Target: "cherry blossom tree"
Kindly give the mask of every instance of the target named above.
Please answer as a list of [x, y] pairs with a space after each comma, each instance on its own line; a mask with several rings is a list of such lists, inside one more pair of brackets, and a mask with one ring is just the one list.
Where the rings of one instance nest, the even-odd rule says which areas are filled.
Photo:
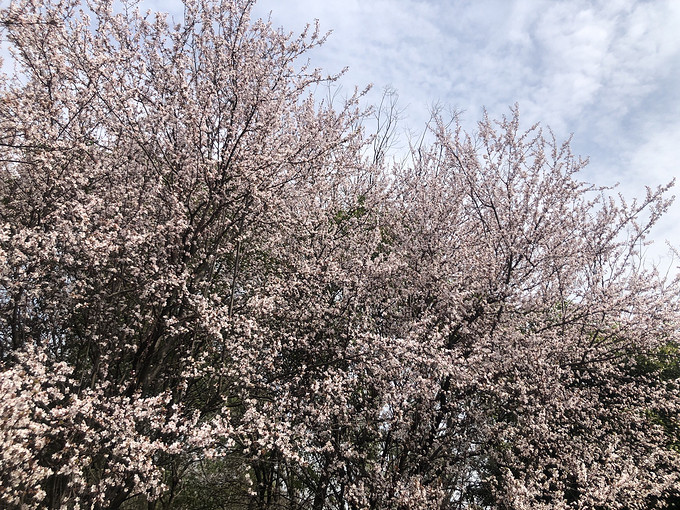
[[[665, 363], [651, 362], [670, 349], [677, 361], [677, 288], [640, 264], [640, 249], [650, 228], [669, 203], [662, 197], [667, 187], [649, 191], [641, 202], [614, 201], [576, 178], [585, 163], [571, 155], [568, 143], [559, 144], [536, 128], [520, 131], [518, 110], [497, 124], [484, 117], [474, 137], [464, 134], [455, 122], [450, 130], [440, 120], [435, 130], [438, 139], [428, 151], [419, 151], [413, 163], [397, 173], [398, 221], [390, 226], [391, 255], [401, 246], [397, 288], [402, 289], [401, 302], [388, 310], [388, 335], [412, 335], [414, 321], [421, 325], [442, 366], [437, 378], [430, 369], [419, 371], [429, 392], [416, 392], [407, 410], [398, 410], [402, 441], [393, 442], [388, 469], [420, 475], [426, 487], [443, 490], [442, 499], [454, 507], [531, 508], [646, 508], [671, 497], [672, 487], [677, 486], [677, 374], [671, 375]], [[406, 313], [409, 331], [393, 331], [394, 324], [402, 324]], [[382, 428], [394, 437], [397, 430], [393, 424]], [[667, 376], [660, 377], [660, 366], [666, 366]]]
[[4, 32], [20, 72], [4, 84], [2, 95], [2, 305], [3, 421], [9, 461], [3, 464], [3, 505], [114, 507], [135, 496], [171, 502], [181, 473], [198, 458], [256, 450], [257, 441], [270, 448], [274, 439], [288, 457], [294, 456], [287, 430], [277, 431], [259, 406], [269, 364], [280, 348], [266, 342], [267, 322], [255, 320], [273, 306], [265, 292], [288, 283], [287, 237], [315, 223], [314, 211], [322, 213], [345, 201], [346, 176], [358, 167], [360, 142], [354, 98], [338, 110], [315, 102], [311, 90], [327, 81], [318, 71], [295, 67], [298, 57], [324, 40], [315, 29], [296, 38], [249, 19], [250, 2], [185, 2], [184, 20], [175, 27], [164, 17], [141, 13], [128, 4], [14, 1], [2, 13]]
[[[385, 154], [394, 119], [378, 117], [384, 130], [366, 137], [356, 94], [339, 106], [314, 96], [333, 79], [305, 65], [305, 54], [325, 39], [315, 27], [296, 37], [250, 17], [251, 0], [185, 0], [182, 21], [105, 0], [17, 0], [1, 11], [2, 27], [17, 70], [0, 87], [0, 506], [11, 508], [286, 508], [290, 509], [639, 508], [677, 504], [680, 467], [680, 428], [678, 424], [678, 287], [639, 262], [650, 229], [669, 204], [664, 186], [629, 204], [577, 179], [584, 162], [536, 126], [522, 132], [517, 108], [497, 123], [485, 117], [471, 136], [435, 115], [430, 146], [413, 147], [409, 161], [389, 166]], [[399, 111], [387, 97], [387, 113]]]

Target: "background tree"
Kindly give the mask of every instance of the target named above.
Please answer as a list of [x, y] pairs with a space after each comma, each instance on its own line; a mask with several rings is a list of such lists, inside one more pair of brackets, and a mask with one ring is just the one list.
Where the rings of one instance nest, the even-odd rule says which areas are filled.
[[633, 204], [612, 200], [576, 178], [585, 163], [537, 127], [520, 131], [518, 109], [499, 122], [484, 118], [472, 136], [434, 116], [432, 145], [413, 148], [411, 160], [388, 168], [385, 156], [397, 106], [388, 98], [376, 137], [363, 136], [357, 93], [340, 106], [314, 98], [315, 88], [332, 80], [300, 63], [300, 57], [325, 39], [314, 29], [296, 38], [250, 17], [251, 1], [185, 0], [183, 21], [173, 26], [162, 15], [142, 14], [129, 3], [20, 0], [2, 10], [3, 31], [19, 70], [0, 90], [0, 364], [1, 504], [10, 508], [286, 508], [290, 509], [437, 508], [644, 508], [671, 502], [678, 482], [677, 285], [640, 266], [640, 245], [668, 204], [662, 187]]

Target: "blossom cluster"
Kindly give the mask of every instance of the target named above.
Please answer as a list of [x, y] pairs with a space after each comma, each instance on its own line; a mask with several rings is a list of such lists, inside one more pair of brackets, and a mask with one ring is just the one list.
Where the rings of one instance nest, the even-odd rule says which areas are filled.
[[391, 162], [385, 152], [392, 130], [365, 133], [359, 91], [344, 101], [320, 99], [319, 90], [336, 80], [306, 66], [303, 58], [326, 38], [313, 26], [297, 37], [250, 17], [252, 0], [184, 0], [184, 20], [176, 25], [160, 14], [140, 12], [133, 1], [13, 0], [0, 12], [1, 29], [17, 72], [0, 80], [0, 506], [4, 508], [139, 508], [428, 509], [526, 509], [651, 508], [678, 504], [680, 481], [680, 406], [679, 283], [640, 263], [649, 231], [669, 206], [666, 185], [629, 204], [578, 179], [585, 163], [538, 126], [522, 130], [517, 107], [497, 122], [484, 116], [473, 134], [435, 114], [430, 125], [432, 143], [413, 144], [409, 158]]

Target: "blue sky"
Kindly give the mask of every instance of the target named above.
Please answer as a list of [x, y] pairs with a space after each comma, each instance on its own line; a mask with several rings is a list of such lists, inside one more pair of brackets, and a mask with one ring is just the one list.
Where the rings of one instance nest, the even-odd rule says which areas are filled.
[[[591, 159], [583, 179], [601, 185], [620, 183], [618, 190], [627, 197], [644, 196], [646, 184], [654, 186], [671, 181], [680, 171], [680, 1], [674, 0], [449, 0], [258, 0], [253, 13], [254, 17], [271, 17], [273, 24], [297, 32], [314, 19], [319, 19], [322, 30], [333, 30], [328, 42], [312, 54], [312, 63], [331, 73], [350, 66], [340, 83], [349, 94], [355, 86], [374, 85], [368, 101], [378, 101], [383, 87], [396, 88], [404, 111], [403, 129], [422, 131], [433, 103], [463, 111], [463, 124], [472, 128], [485, 107], [493, 117], [504, 114], [517, 101], [526, 126], [536, 122], [549, 127], [562, 139], [573, 133], [573, 151]], [[680, 245], [680, 200], [654, 232], [655, 245], [647, 254], [654, 259], [666, 252], [664, 240]], [[674, 190], [680, 196], [680, 181]]]

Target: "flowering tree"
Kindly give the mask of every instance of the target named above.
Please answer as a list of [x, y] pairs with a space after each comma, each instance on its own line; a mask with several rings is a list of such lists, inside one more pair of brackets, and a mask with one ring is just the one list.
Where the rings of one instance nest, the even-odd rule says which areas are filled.
[[129, 3], [18, 0], [0, 13], [18, 72], [0, 88], [0, 456], [0, 505], [10, 508], [255, 508], [645, 508], [671, 502], [679, 480], [677, 286], [639, 267], [640, 245], [667, 204], [661, 188], [632, 204], [607, 200], [575, 177], [584, 163], [535, 127], [522, 133], [517, 110], [497, 124], [485, 118], [473, 138], [435, 118], [433, 146], [414, 149], [411, 161], [388, 169], [382, 153], [366, 158], [366, 147], [384, 148], [385, 140], [363, 136], [356, 95], [339, 107], [314, 99], [314, 88], [331, 80], [299, 63], [300, 57], [324, 40], [315, 29], [295, 38], [250, 17], [251, 1], [185, 0], [183, 21], [175, 26], [161, 15], [142, 14]]
[[[384, 428], [390, 440], [401, 428], [401, 441], [394, 441], [389, 452], [397, 472], [421, 476], [427, 488], [440, 488], [443, 500], [455, 507], [530, 508], [645, 508], [672, 498], [670, 490], [678, 481], [678, 388], [666, 362], [677, 363], [676, 285], [664, 284], [655, 271], [640, 268], [640, 249], [648, 230], [669, 204], [661, 197], [666, 188], [650, 191], [642, 202], [629, 204], [608, 199], [575, 178], [584, 163], [571, 155], [568, 144], [559, 145], [535, 128], [521, 133], [516, 109], [511, 117], [496, 123], [484, 118], [474, 138], [438, 123], [436, 143], [397, 175], [397, 222], [390, 225], [390, 255], [401, 260], [395, 287], [403, 290], [398, 306], [388, 307], [387, 334], [408, 336], [415, 320], [439, 357], [439, 375], [432, 378], [432, 368], [420, 371], [430, 392], [416, 392], [408, 410], [398, 410], [399, 419]], [[392, 331], [405, 315], [409, 331]], [[659, 355], [669, 349], [674, 353], [659, 363]]]
[[344, 200], [345, 175], [358, 166], [357, 112], [351, 100], [338, 111], [313, 101], [311, 87], [325, 82], [317, 71], [293, 68], [297, 57], [323, 40], [316, 31], [295, 39], [249, 18], [250, 2], [186, 2], [183, 24], [172, 28], [163, 16], [147, 16], [128, 6], [95, 1], [85, 9], [77, 2], [26, 2], [13, 2], [1, 15], [19, 73], [2, 91], [2, 300], [3, 426], [10, 447], [4, 449], [2, 505], [92, 506], [115, 507], [135, 496], [172, 498], [181, 473], [197, 458], [249, 450], [271, 424], [258, 408], [260, 386], [277, 347], [264, 342], [268, 324], [255, 318], [271, 305], [262, 291], [286, 283], [290, 263], [283, 248], [289, 236], [315, 221], [314, 214]]

